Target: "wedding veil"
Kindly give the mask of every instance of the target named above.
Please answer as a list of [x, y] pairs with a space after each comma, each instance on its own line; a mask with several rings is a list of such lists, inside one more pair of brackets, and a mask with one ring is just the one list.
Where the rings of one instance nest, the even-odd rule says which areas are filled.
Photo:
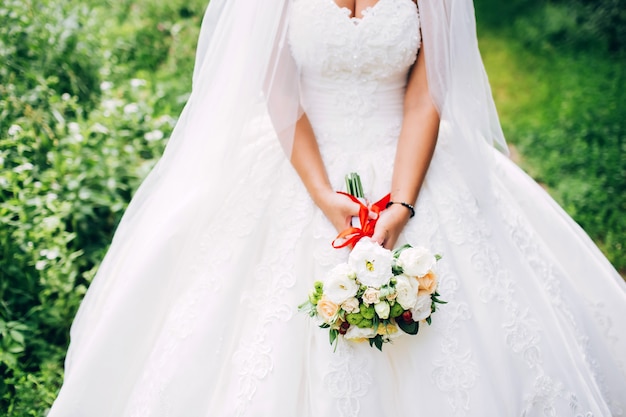
[[[126, 373], [139, 372], [138, 358], [148, 354], [167, 303], [176, 298], [171, 294], [184, 288], [190, 262], [188, 255], [198, 246], [201, 230], [246, 177], [248, 169], [256, 154], [248, 151], [262, 135], [272, 135], [279, 139], [287, 158], [291, 153], [295, 123], [301, 115], [298, 91], [298, 69], [291, 56], [286, 38], [291, 0], [211, 0], [204, 18], [199, 41], [191, 95], [172, 134], [163, 156], [136, 193], [119, 226], [112, 244], [79, 310], [71, 331], [72, 340], [66, 362], [66, 384], [81, 383], [73, 374], [101, 372], [102, 384], [125, 384], [114, 377], [98, 359], [102, 349], [120, 361], [117, 367], [126, 367]], [[475, 170], [486, 169], [480, 160], [488, 157], [486, 142], [505, 149], [505, 144], [477, 46], [472, 0], [420, 0], [419, 5], [430, 92], [441, 116], [440, 139], [452, 143], [460, 163], [468, 173], [474, 190], [480, 190], [488, 176], [477, 174]], [[115, 327], [116, 339], [104, 343], [96, 339], [108, 333], [94, 330], [100, 326]], [[129, 358], [123, 348], [131, 339], [136, 358]], [[75, 365], [83, 360], [92, 367]]]

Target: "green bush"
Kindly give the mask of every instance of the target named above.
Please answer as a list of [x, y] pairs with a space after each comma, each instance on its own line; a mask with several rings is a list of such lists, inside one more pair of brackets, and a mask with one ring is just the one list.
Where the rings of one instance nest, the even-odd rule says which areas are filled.
[[9, 0], [0, 5], [0, 59], [7, 63], [0, 68], [0, 222], [0, 365], [0, 414], [11, 416], [43, 416], [53, 400], [62, 380], [62, 363], [68, 341], [68, 330], [80, 301], [104, 254], [117, 224], [133, 192], [160, 155], [189, 91], [194, 49], [204, 2], [178, 0], [164, 4], [152, 0], [103, 3], [95, 0]]
[[[62, 2], [51, 4], [45, 0], [5, 0], [0, 8], [0, 58], [4, 64], [0, 67], [0, 85], [12, 85], [15, 89], [15, 94], [23, 98], [34, 107], [43, 108], [47, 106], [47, 96], [39, 94], [37, 87], [44, 86], [59, 93], [68, 93], [77, 98], [83, 106], [90, 108], [96, 100], [99, 90], [100, 77], [98, 71], [102, 64], [102, 57], [92, 54], [98, 43], [96, 33], [92, 29], [96, 24], [97, 15], [91, 13], [87, 6]], [[3, 118], [4, 122], [11, 119]], [[1, 124], [0, 128], [7, 128]]]

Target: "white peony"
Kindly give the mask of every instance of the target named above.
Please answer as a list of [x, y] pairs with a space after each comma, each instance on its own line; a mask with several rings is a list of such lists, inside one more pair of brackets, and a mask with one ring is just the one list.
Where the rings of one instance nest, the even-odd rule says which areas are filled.
[[359, 305], [359, 301], [356, 297], [351, 297], [342, 303], [341, 308], [347, 313], [356, 313], [360, 311]]
[[339, 305], [350, 298], [354, 297], [357, 293], [359, 287], [355, 280], [355, 275], [353, 269], [347, 264], [340, 264], [330, 270], [323, 284], [324, 296], [330, 301]]
[[355, 246], [350, 254], [348, 262], [356, 272], [357, 278], [362, 284], [370, 287], [379, 288], [388, 283], [393, 274], [391, 269], [393, 258], [391, 251], [387, 250], [371, 239], [361, 239]]
[[413, 320], [417, 322], [425, 319], [431, 315], [431, 305], [432, 303], [430, 295], [426, 295], [418, 297], [416, 305], [409, 311], [411, 311]]
[[427, 274], [434, 266], [436, 262], [435, 256], [427, 249], [423, 247], [412, 247], [402, 250], [397, 260], [397, 265], [400, 266], [405, 274], [410, 276], [421, 277]]
[[410, 277], [406, 275], [403, 274], [396, 276], [396, 287], [397, 295], [396, 300], [405, 310], [413, 308], [416, 304], [418, 299], [418, 293], [419, 283], [414, 277]]
[[368, 339], [375, 336], [378, 333], [372, 328], [360, 328], [357, 326], [353, 325], [349, 327], [344, 337], [348, 340]]
[[374, 306], [375, 311], [379, 318], [384, 320], [389, 318], [390, 310], [390, 304], [385, 301], [381, 301], [383, 302], [376, 303]]

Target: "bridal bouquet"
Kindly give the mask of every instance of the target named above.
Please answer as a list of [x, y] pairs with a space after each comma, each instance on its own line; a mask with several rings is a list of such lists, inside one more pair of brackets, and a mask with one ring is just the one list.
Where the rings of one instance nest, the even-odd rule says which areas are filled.
[[373, 226], [365, 216], [359, 215], [362, 227], [352, 227], [343, 237], [349, 236], [354, 245], [347, 262], [335, 266], [323, 280], [315, 282], [307, 301], [298, 307], [318, 321], [321, 328], [329, 329], [330, 344], [334, 344], [340, 335], [348, 340], [365, 341], [381, 350], [384, 344], [403, 334], [414, 335], [418, 333], [420, 322], [431, 323], [431, 315], [437, 310], [437, 304], [444, 304], [436, 290], [438, 281], [434, 268], [441, 256], [431, 253], [427, 248], [405, 245], [392, 251], [386, 249], [368, 237], [368, 225], [373, 232]]

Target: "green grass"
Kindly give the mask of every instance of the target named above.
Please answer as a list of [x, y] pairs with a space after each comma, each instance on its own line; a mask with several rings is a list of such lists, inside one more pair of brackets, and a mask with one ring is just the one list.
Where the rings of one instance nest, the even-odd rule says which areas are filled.
[[[591, 236], [611, 261], [623, 274], [626, 270], [626, 256], [624, 252], [626, 241], [626, 110], [622, 103], [626, 102], [626, 63], [623, 52], [609, 52], [594, 40], [582, 38], [571, 39], [561, 34], [557, 42], [547, 34], [537, 35], [537, 18], [533, 16], [512, 20], [509, 27], [482, 25], [479, 32], [481, 49], [506, 137], [521, 155], [520, 165], [546, 187], [553, 196]], [[592, 44], [596, 47], [580, 48], [582, 44]]]

